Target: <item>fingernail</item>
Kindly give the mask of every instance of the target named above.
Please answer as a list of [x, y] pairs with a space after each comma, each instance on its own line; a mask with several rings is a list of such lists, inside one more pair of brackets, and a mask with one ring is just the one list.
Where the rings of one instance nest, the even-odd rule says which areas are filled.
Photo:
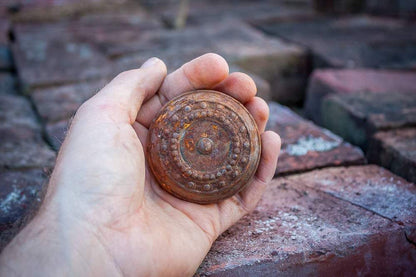
[[141, 66], [141, 68], [145, 68], [152, 67], [158, 63], [159, 61], [159, 59], [155, 57], [153, 57], [149, 59]]

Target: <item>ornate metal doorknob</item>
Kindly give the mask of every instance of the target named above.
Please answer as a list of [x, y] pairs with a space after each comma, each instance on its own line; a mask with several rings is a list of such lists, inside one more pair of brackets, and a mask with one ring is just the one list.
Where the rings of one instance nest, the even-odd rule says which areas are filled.
[[181, 199], [192, 202], [203, 204], [214, 203], [229, 197], [240, 191], [250, 182], [256, 171], [259, 163], [261, 151], [261, 142], [259, 132], [252, 116], [240, 102], [225, 94], [210, 90], [199, 90], [185, 93], [167, 103], [161, 110], [151, 124], [149, 131], [149, 140], [147, 150], [148, 163], [156, 179], [163, 189]]

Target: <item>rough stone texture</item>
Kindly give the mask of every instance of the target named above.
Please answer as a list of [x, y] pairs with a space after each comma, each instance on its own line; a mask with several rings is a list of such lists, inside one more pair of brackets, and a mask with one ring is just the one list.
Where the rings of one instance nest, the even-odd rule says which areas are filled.
[[53, 166], [55, 158], [55, 154], [43, 141], [41, 135], [41, 129], [39, 125], [28, 101], [22, 97], [14, 95], [0, 95], [0, 168], [21, 168], [44, 167], [49, 168]]
[[166, 62], [169, 71], [176, 69], [186, 62], [208, 52], [215, 52], [225, 57], [229, 63], [237, 65], [246, 72], [253, 73], [269, 82], [273, 93], [272, 98], [284, 102], [298, 102], [302, 99], [307, 78], [310, 71], [306, 53], [302, 48], [289, 44], [277, 39], [269, 38], [242, 22], [232, 21], [218, 23], [189, 28], [183, 31], [173, 30], [164, 30], [144, 32], [137, 42], [129, 41], [118, 41], [117, 44], [107, 46], [107, 54], [119, 58], [115, 60], [115, 71], [134, 67], [142, 63], [151, 56], [157, 56]]
[[416, 18], [416, 2], [407, 0], [393, 0], [395, 1], [387, 0], [366, 0], [365, 3], [366, 12], [373, 13], [373, 14], [393, 16], [398, 16], [406, 18]]
[[0, 137], [2, 141], [27, 140], [40, 140], [40, 133], [41, 129], [36, 120], [36, 117], [28, 101], [24, 97], [13, 95], [0, 95]]
[[96, 81], [84, 82], [82, 83], [69, 85], [50, 88], [34, 90], [31, 95], [35, 105], [42, 119], [48, 122], [52, 122], [72, 117], [81, 104], [98, 92], [100, 89], [104, 87], [108, 80], [98, 80]]
[[371, 139], [367, 153], [367, 156], [370, 162], [378, 164], [405, 178], [410, 181], [416, 183], [416, 128], [403, 128], [405, 129], [400, 129], [376, 133]]
[[8, 34], [10, 26], [10, 24], [8, 20], [4, 19], [0, 19], [0, 70], [10, 70], [12, 67], [12, 62], [11, 55], [9, 47], [9, 41]]
[[52, 146], [55, 150], [58, 150], [63, 142], [69, 127], [70, 121], [72, 120], [69, 119], [65, 120], [59, 121], [55, 123], [47, 123], [45, 129], [46, 129], [47, 139], [48, 141]]
[[16, 92], [16, 81], [14, 77], [11, 74], [7, 73], [0, 73], [0, 95], [3, 94], [15, 94]]
[[383, 130], [409, 126], [414, 126], [416, 123], [416, 93], [365, 93], [343, 94], [334, 94], [326, 97], [323, 102], [321, 111], [323, 124], [324, 126], [353, 144], [366, 148], [369, 139], [373, 133], [379, 130]]
[[321, 123], [321, 118], [320, 113], [322, 101], [326, 95], [336, 93], [345, 93], [368, 92], [374, 93], [383, 92], [411, 92], [416, 93], [416, 73], [412, 72], [364, 69], [342, 70], [326, 69], [328, 70], [315, 70], [310, 79], [307, 91], [305, 103], [305, 114], [316, 122]]
[[[218, 239], [196, 274], [202, 276], [294, 276], [317, 275], [329, 276], [370, 275], [399, 275], [410, 276], [415, 269], [416, 250], [413, 245], [406, 240], [403, 226], [378, 213], [401, 217], [402, 209], [409, 209], [402, 214], [414, 216], [416, 212], [413, 205], [416, 195], [414, 186], [375, 166], [326, 169], [289, 177], [276, 179], [268, 188], [255, 211], [241, 220]], [[371, 192], [383, 197], [386, 193], [390, 204], [397, 208], [385, 213], [386, 208], [374, 208], [377, 203], [371, 199]], [[326, 189], [333, 180], [333, 188], [344, 188], [347, 192], [352, 191], [352, 201], [341, 198], [344, 192], [340, 189], [338, 194], [320, 191], [315, 188]], [[370, 181], [377, 182], [374, 186], [368, 185], [368, 178], [360, 178], [370, 170], [381, 171], [382, 175], [369, 175]], [[361, 187], [369, 188], [369, 194], [361, 194], [360, 204], [355, 204], [356, 192], [362, 192]], [[379, 207], [384, 203], [378, 198]], [[390, 189], [401, 193], [389, 193]], [[343, 178], [338, 178], [338, 174], [342, 174]], [[367, 205], [364, 199], [370, 201]]]
[[416, 227], [416, 184], [410, 183], [386, 170], [376, 165], [369, 165], [367, 166], [357, 166], [345, 168], [332, 168], [315, 171], [301, 175], [294, 176], [293, 180], [302, 181], [305, 185], [315, 189], [321, 190], [335, 197], [349, 202], [402, 225], [406, 225]]
[[[253, 22], [270, 18], [281, 18], [294, 17], [313, 14], [310, 4], [298, 1], [297, 5], [292, 5], [288, 2], [278, 1], [238, 1], [238, 3], [230, 1], [190, 1], [188, 16], [186, 23], [186, 27], [191, 26], [207, 24], [232, 19]], [[162, 14], [164, 20], [168, 26], [173, 27], [178, 10], [178, 6], [176, 3], [172, 6], [164, 7], [157, 6], [150, 9], [157, 14]]]
[[314, 60], [314, 67], [320, 67], [324, 66], [350, 68], [389, 68], [414, 69], [416, 66], [416, 24], [406, 22], [392, 19], [379, 18], [366, 16], [355, 16], [357, 17], [332, 18], [316, 17], [300, 19], [269, 21], [258, 24], [259, 28], [272, 35], [276, 35], [305, 46], [311, 50]]
[[22, 227], [36, 212], [43, 198], [46, 187], [46, 182], [47, 176], [45, 172], [39, 169], [31, 169], [33, 170], [19, 171], [0, 171], [0, 249], [2, 249]]
[[14, 55], [20, 78], [24, 86], [29, 88], [52, 85], [63, 84], [82, 80], [91, 79], [110, 74], [110, 62], [92, 46], [88, 44], [76, 41], [71, 33], [66, 32], [64, 23], [59, 24], [21, 25], [15, 26], [15, 33], [17, 42], [14, 47]]
[[317, 11], [331, 14], [336, 13], [342, 14], [343, 13], [354, 13], [362, 11], [364, 7], [365, 3], [365, 1], [359, 0], [315, 0], [313, 1], [314, 7]]
[[297, 115], [289, 109], [276, 103], [269, 103], [270, 111], [270, 116], [267, 128], [276, 132], [282, 137], [282, 149], [276, 171], [276, 174], [286, 174], [305, 171], [328, 166], [353, 165], [362, 164], [366, 162], [363, 154], [361, 150], [346, 143], [342, 139], [328, 131], [319, 127]]

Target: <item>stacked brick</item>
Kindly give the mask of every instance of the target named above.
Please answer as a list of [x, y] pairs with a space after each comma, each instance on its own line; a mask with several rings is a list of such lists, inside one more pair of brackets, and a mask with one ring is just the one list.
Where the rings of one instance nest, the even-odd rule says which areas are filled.
[[[137, 67], [152, 55], [164, 59], [170, 72], [187, 61], [207, 52], [217, 52], [230, 61], [230, 71], [246, 71], [255, 78], [261, 97], [281, 103], [269, 102], [271, 116], [266, 128], [281, 134], [283, 144], [275, 177], [256, 210], [220, 236], [197, 272], [196, 276], [355, 275], [411, 275], [416, 269], [416, 209], [416, 171], [416, 126], [416, 73], [407, 70], [416, 68], [415, 23], [369, 16], [333, 17], [315, 15], [310, 5], [289, 6], [279, 1], [260, 1], [241, 1], [237, 4], [219, 1], [191, 1], [187, 28], [180, 30], [171, 29], [174, 15], [171, 4], [149, 5], [150, 12], [137, 5], [121, 5], [115, 10], [83, 11], [75, 18], [59, 13], [41, 23], [28, 6], [24, 6], [24, 13], [15, 17], [15, 24], [0, 23], [0, 51], [0, 80], [0, 231], [4, 244], [14, 235], [25, 218], [34, 213], [41, 200], [47, 177], [46, 171], [53, 167], [55, 152], [60, 147], [71, 119], [80, 105], [92, 96], [120, 71]], [[304, 109], [298, 113], [280, 104], [301, 104], [304, 100]], [[3, 44], [9, 55], [12, 48], [14, 65], [1, 55]], [[344, 1], [340, 7], [350, 7], [357, 1]], [[18, 74], [17, 79], [12, 72], [14, 66]], [[66, 20], [54, 21], [64, 15]], [[304, 120], [303, 113], [313, 121]], [[12, 47], [9, 38], [16, 39]]]

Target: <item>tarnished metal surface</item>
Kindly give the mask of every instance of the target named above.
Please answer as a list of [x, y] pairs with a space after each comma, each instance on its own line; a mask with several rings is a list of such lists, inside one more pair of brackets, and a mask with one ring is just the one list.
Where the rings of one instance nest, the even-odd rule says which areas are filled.
[[192, 202], [204, 204], [217, 202], [233, 195], [241, 190], [250, 182], [257, 168], [260, 159], [261, 145], [260, 136], [255, 121], [243, 105], [233, 98], [222, 93], [210, 90], [199, 90], [186, 93], [174, 99], [165, 105], [154, 120], [149, 131], [149, 141], [147, 149], [148, 162], [155, 177], [163, 189], [179, 198]]

